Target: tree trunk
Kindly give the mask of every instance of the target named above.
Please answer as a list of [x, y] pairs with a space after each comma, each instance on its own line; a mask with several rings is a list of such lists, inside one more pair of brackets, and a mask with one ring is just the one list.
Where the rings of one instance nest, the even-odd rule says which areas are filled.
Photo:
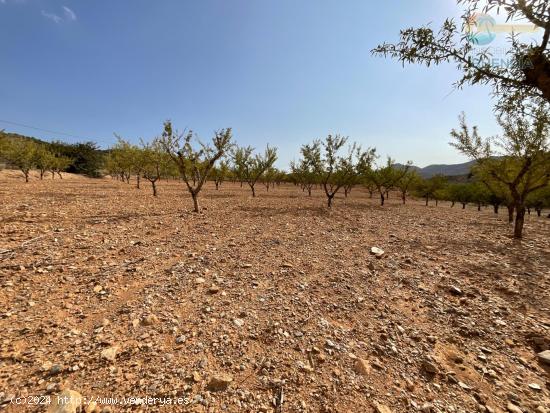
[[381, 206], [384, 206], [385, 200], [385, 198], [384, 193], [380, 193], [381, 201]]
[[439, 200], [437, 198], [435, 201], [436, 208], [438, 205]]
[[200, 212], [198, 200], [198, 194], [194, 193], [191, 193], [193, 201], [194, 207], [194, 212], [196, 213]]
[[466, 207], [466, 203], [462, 203], [462, 209], [465, 209]]
[[531, 208], [529, 208], [531, 207], [527, 208], [528, 215], [531, 215]]
[[310, 187], [308, 187], [308, 196], [312, 197], [311, 196], [311, 194], [312, 190], [311, 192], [312, 188]]
[[404, 206], [406, 203], [406, 195], [404, 192], [402, 195], [402, 202]]
[[538, 218], [539, 217], [541, 217], [542, 209], [538, 208], [536, 210]]
[[137, 179], [136, 188], [139, 189], [140, 189], [140, 174], [137, 174]]
[[514, 238], [519, 239], [521, 239], [523, 230], [525, 214], [525, 207], [521, 206], [517, 207], [516, 215], [514, 231]]
[[250, 185], [252, 192], [252, 196], [255, 197], [255, 189], [254, 185]]
[[40, 180], [43, 180], [44, 175], [45, 171], [41, 170], [40, 171]]
[[153, 181], [150, 183], [152, 184], [153, 194], [154, 197], [157, 197], [157, 192], [156, 183], [157, 182]]
[[452, 209], [455, 205], [455, 201], [451, 201], [451, 207]]
[[509, 205], [507, 206], [508, 212], [508, 222], [511, 223], [514, 221], [514, 209], [515, 209], [513, 205]]
[[499, 206], [498, 204], [494, 204], [493, 207], [494, 213], [497, 214], [498, 214], [499, 210]]
[[482, 204], [478, 203], [478, 211], [481, 211], [481, 205]]
[[425, 201], [425, 205], [428, 206], [429, 201], [429, 197], [427, 196], [426, 195]]
[[328, 196], [328, 208], [331, 208], [332, 204], [332, 200], [334, 196], [335, 195], [330, 195], [332, 196]]

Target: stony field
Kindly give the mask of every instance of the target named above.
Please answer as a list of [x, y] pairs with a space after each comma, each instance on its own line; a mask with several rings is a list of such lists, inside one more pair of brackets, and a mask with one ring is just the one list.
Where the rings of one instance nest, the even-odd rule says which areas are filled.
[[[33, 180], [26, 185], [16, 172], [0, 172], [0, 412], [76, 411], [75, 406], [61, 406], [57, 395], [82, 395], [81, 406], [86, 412], [378, 412], [550, 412], [550, 367], [538, 353], [550, 349], [550, 219], [528, 216], [523, 243], [512, 240], [505, 209], [497, 216], [490, 210], [450, 208], [448, 203], [426, 207], [418, 200], [402, 206], [395, 195], [384, 208], [357, 187], [346, 200], [340, 195], [331, 211], [326, 209], [323, 192], [316, 190], [311, 198], [290, 184], [268, 191], [258, 185], [256, 199], [237, 184], [226, 183], [217, 192], [210, 183], [201, 195], [203, 214], [190, 213], [192, 203], [181, 182], [161, 182], [156, 200], [145, 181], [142, 189], [109, 179], [94, 180], [68, 175], [62, 180]], [[373, 246], [385, 251], [379, 259], [369, 252]]]

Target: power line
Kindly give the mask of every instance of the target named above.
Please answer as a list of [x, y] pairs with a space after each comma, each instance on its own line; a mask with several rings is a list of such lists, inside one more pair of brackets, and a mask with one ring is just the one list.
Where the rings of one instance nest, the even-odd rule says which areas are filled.
[[101, 139], [86, 137], [64, 132], [54, 131], [37, 127], [24, 124], [5, 120], [0, 119], [0, 123], [3, 123], [17, 126], [31, 129], [52, 134], [57, 135], [62, 135], [75, 138], [80, 139], [86, 140], [93, 139], [97, 141], [109, 141], [106, 139]]

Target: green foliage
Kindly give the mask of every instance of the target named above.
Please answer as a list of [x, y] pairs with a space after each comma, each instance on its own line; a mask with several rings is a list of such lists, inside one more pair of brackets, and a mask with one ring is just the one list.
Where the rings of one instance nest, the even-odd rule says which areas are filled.
[[2, 155], [8, 164], [20, 170], [24, 174], [26, 183], [28, 182], [31, 169], [36, 168], [36, 162], [37, 144], [31, 140], [25, 139], [6, 139], [2, 145], [3, 147]]
[[[520, 1], [504, 0], [458, 0], [459, 4], [464, 5], [466, 9], [459, 23], [452, 19], [447, 19], [438, 31], [428, 25], [417, 28], [408, 28], [401, 30], [399, 43], [385, 43], [372, 50], [373, 54], [392, 57], [402, 63], [423, 64], [427, 66], [438, 65], [442, 63], [454, 63], [463, 75], [456, 83], [457, 88], [469, 84], [487, 84], [493, 87], [494, 94], [500, 98], [500, 109], [517, 102], [519, 98], [534, 97], [550, 101], [550, 76], [548, 68], [550, 66], [548, 44], [550, 33], [550, 18], [547, 0], [524, 0]], [[523, 43], [517, 35], [510, 35], [506, 49], [506, 58], [511, 64], [494, 65], [492, 56], [489, 48], [478, 47], [475, 37], [469, 35], [468, 30], [478, 13], [487, 13], [493, 11], [506, 13], [509, 20], [524, 19], [545, 32], [538, 44], [531, 38], [529, 43]]]
[[215, 184], [216, 190], [218, 190], [220, 186], [229, 176], [231, 171], [230, 170], [229, 164], [227, 160], [221, 160], [218, 167], [214, 166], [211, 171], [211, 178]]
[[147, 144], [142, 142], [142, 149], [136, 148], [133, 151], [136, 156], [133, 158], [139, 160], [140, 164], [140, 172], [144, 178], [152, 184], [153, 196], [157, 196], [157, 189], [156, 184], [160, 179], [177, 175], [177, 171], [173, 162], [169, 155], [165, 152], [163, 147], [158, 138]]
[[409, 169], [405, 171], [403, 176], [397, 181], [395, 185], [399, 190], [401, 194], [403, 204], [407, 203], [406, 202], [406, 198], [410, 191], [414, 190], [414, 189], [418, 184], [421, 180], [421, 178], [417, 172], [413, 170]]
[[268, 169], [272, 167], [277, 159], [277, 148], [273, 148], [268, 145], [263, 155], [259, 154], [254, 154], [254, 150], [251, 146], [245, 147], [236, 147], [232, 153], [232, 158], [235, 165], [234, 169], [242, 181], [246, 181], [251, 189], [253, 197], [255, 197], [255, 186], [257, 182], [265, 173]]
[[185, 183], [194, 203], [194, 211], [199, 212], [198, 196], [211, 170], [219, 159], [232, 147], [232, 132], [231, 128], [216, 131], [212, 141], [212, 146], [206, 145], [199, 141], [193, 142], [194, 135], [192, 131], [185, 132], [181, 134], [174, 130], [170, 121], [164, 122], [164, 132], [158, 142], [169, 156], [177, 167], [181, 176]]
[[366, 181], [372, 183], [380, 195], [381, 205], [384, 205], [388, 193], [393, 190], [408, 173], [411, 164], [409, 163], [402, 168], [393, 166], [395, 162], [388, 156], [387, 163], [375, 169], [367, 168], [364, 175]]
[[368, 148], [365, 152], [355, 143], [348, 147], [347, 154], [342, 155], [341, 152], [347, 142], [347, 138], [339, 135], [328, 135], [324, 141], [316, 140], [311, 144], [302, 146], [302, 156], [307, 165], [311, 165], [312, 169], [315, 173], [326, 194], [328, 207], [331, 208], [333, 199], [339, 190], [346, 185], [349, 185], [356, 182], [360, 174], [369, 169], [375, 157], [375, 149]]
[[104, 162], [104, 155], [95, 142], [88, 142], [72, 144], [66, 144], [58, 141], [52, 143], [50, 147], [52, 152], [55, 153], [58, 158], [64, 158], [66, 164], [67, 160], [72, 160], [66, 171], [71, 173], [82, 174], [91, 177], [100, 177]]
[[509, 110], [498, 115], [497, 120], [504, 132], [501, 137], [482, 139], [475, 125], [471, 130], [466, 124], [465, 115], [460, 115], [460, 128], [451, 132], [454, 141], [452, 145], [472, 159], [477, 161], [477, 165], [474, 169], [474, 173], [478, 175], [480, 180], [486, 184], [493, 194], [500, 194], [502, 198], [509, 199], [516, 210], [514, 237], [518, 239], [522, 236], [527, 197], [533, 192], [546, 187], [550, 181], [550, 118], [545, 106], [541, 107], [536, 105], [523, 106], [523, 110]]
[[425, 198], [426, 205], [428, 205], [430, 199], [435, 199], [436, 201], [441, 198], [444, 193], [444, 190], [447, 184], [447, 178], [442, 175], [436, 175], [428, 179], [421, 179], [416, 187], [415, 192], [418, 196]]

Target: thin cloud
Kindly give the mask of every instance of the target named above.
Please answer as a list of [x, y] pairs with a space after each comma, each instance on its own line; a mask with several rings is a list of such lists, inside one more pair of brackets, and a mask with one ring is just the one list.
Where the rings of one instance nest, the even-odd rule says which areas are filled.
[[[62, 15], [51, 12], [48, 12], [44, 10], [41, 11], [42, 16], [52, 21], [57, 24], [58, 24], [64, 21], [68, 22], [77, 20], [77, 16], [73, 10], [66, 6], [62, 6], [63, 13]], [[2, 3], [8, 0], [0, 0]]]
[[47, 12], [43, 10], [41, 12], [42, 16], [52, 21], [57, 24], [61, 22], [64, 19], [58, 15], [54, 13]]
[[73, 10], [66, 6], [63, 6], [64, 14], [65, 14], [65, 18], [70, 21], [74, 21], [78, 18], [77, 17]]

